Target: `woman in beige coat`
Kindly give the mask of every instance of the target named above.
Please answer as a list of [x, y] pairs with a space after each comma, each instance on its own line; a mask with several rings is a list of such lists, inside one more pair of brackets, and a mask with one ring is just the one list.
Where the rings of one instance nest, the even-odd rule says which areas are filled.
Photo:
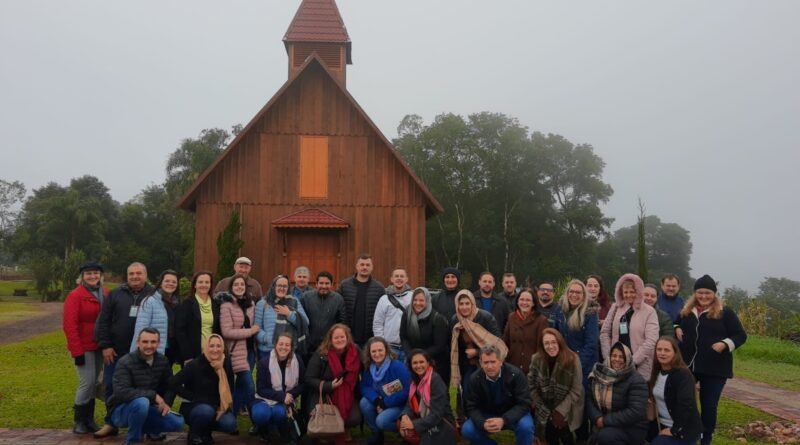
[[658, 316], [654, 308], [643, 303], [644, 293], [644, 283], [638, 275], [628, 273], [624, 275], [618, 280], [615, 290], [615, 302], [608, 314], [603, 324], [600, 335], [601, 350], [604, 358], [609, 356], [611, 346], [619, 341], [631, 349], [635, 368], [645, 379], [649, 379], [652, 367], [655, 345], [659, 337], [659, 329]]

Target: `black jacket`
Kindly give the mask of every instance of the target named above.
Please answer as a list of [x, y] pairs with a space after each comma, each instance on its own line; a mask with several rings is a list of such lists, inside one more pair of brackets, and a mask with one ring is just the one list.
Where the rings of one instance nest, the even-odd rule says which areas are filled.
[[[183, 405], [208, 404], [216, 409], [220, 406], [219, 385], [219, 378], [216, 372], [203, 354], [201, 354], [170, 379], [169, 383], [171, 391], [184, 399], [181, 405], [181, 413], [188, 415], [191, 411], [191, 407]], [[227, 355], [223, 364], [231, 393], [233, 392], [234, 375], [229, 357]]]
[[[319, 400], [319, 394], [320, 382], [324, 381], [322, 389], [323, 395], [330, 395], [334, 390], [332, 384], [332, 380], [339, 376], [334, 376], [328, 363], [328, 356], [317, 351], [312, 353], [305, 371], [305, 393], [303, 397], [303, 407], [309, 412], [315, 407]], [[354, 389], [355, 395], [353, 407], [358, 407], [360, 397], [360, 386], [357, 382]], [[346, 415], [342, 414], [343, 418], [347, 419]]]
[[304, 293], [302, 303], [304, 309], [309, 319], [308, 351], [314, 351], [318, 348], [331, 326], [337, 323], [344, 323], [345, 319], [345, 309], [343, 297], [336, 292], [332, 291], [324, 297], [320, 297], [318, 290], [313, 289]]
[[110, 413], [119, 405], [130, 402], [137, 398], [144, 397], [150, 400], [151, 404], [155, 402], [155, 395], [160, 395], [171, 406], [174, 396], [169, 386], [169, 381], [172, 376], [171, 365], [166, 357], [156, 352], [151, 366], [141, 358], [139, 352], [135, 351], [124, 355], [117, 362], [112, 381], [113, 392], [107, 401], [107, 412]]
[[[176, 310], [175, 321], [175, 338], [179, 347], [177, 362], [182, 363], [189, 359], [193, 359], [202, 354], [201, 345], [202, 331], [202, 324], [199, 304], [194, 296], [189, 296], [180, 304]], [[221, 335], [220, 322], [220, 306], [218, 302], [212, 299], [212, 312], [214, 320], [212, 328], [212, 332]]]
[[97, 328], [96, 332], [99, 349], [113, 347], [116, 353], [120, 357], [130, 351], [136, 320], [135, 312], [131, 317], [131, 308], [134, 304], [137, 308], [145, 296], [151, 295], [155, 290], [152, 285], [146, 284], [139, 292], [134, 293], [126, 283], [111, 291], [108, 298], [102, 305], [101, 311], [97, 321]]
[[[374, 317], [375, 310], [380, 299], [385, 293], [385, 287], [378, 281], [370, 277], [368, 283], [366, 298], [366, 305], [365, 338], [355, 338], [356, 342], [366, 341], [373, 336], [372, 326]], [[355, 283], [356, 277], [354, 276], [342, 281], [337, 291], [344, 299], [345, 307], [345, 314], [344, 323], [349, 326], [352, 330], [355, 326], [353, 317], [355, 309], [357, 288]]]
[[707, 318], [708, 312], [701, 314], [699, 319], [692, 313], [685, 317], [680, 317], [677, 322], [683, 333], [683, 339], [680, 344], [681, 353], [689, 368], [695, 373], [729, 378], [733, 377], [733, 353], [727, 347], [722, 353], [718, 353], [712, 349], [712, 344], [728, 339], [732, 340], [737, 349], [746, 342], [747, 336], [735, 312], [727, 308], [723, 308], [722, 316], [718, 319]]
[[687, 440], [699, 438], [703, 428], [695, 397], [695, 381], [689, 369], [682, 368], [672, 370], [669, 374], [666, 381], [664, 395], [669, 414], [673, 421], [673, 425], [670, 430], [673, 436], [678, 439]]
[[453, 415], [451, 410], [449, 392], [448, 386], [436, 372], [431, 375], [430, 405], [428, 413], [425, 417], [415, 418], [416, 414], [408, 403], [401, 415], [407, 415], [411, 418], [415, 430], [421, 437], [420, 445], [456, 445], [456, 440]]
[[408, 358], [412, 349], [421, 349], [426, 351], [432, 358], [434, 362], [434, 367], [436, 371], [445, 381], [449, 381], [450, 369], [450, 350], [451, 330], [449, 324], [445, 318], [434, 310], [431, 313], [429, 317], [418, 321], [420, 333], [419, 338], [413, 338], [409, 336], [407, 327], [408, 317], [406, 312], [402, 314], [400, 329], [400, 336], [405, 354]]
[[[511, 310], [510, 302], [503, 296], [499, 296], [493, 293], [492, 300], [492, 306], [491, 313], [495, 319], [501, 335], [505, 328]], [[477, 307], [483, 308], [481, 301], [482, 297], [479, 292], [475, 295]]]
[[506, 401], [501, 406], [494, 405], [493, 396], [485, 373], [481, 368], [470, 376], [470, 389], [466, 395], [466, 408], [467, 414], [475, 426], [483, 430], [483, 424], [488, 418], [497, 417], [502, 417], [506, 426], [510, 426], [514, 424], [531, 410], [531, 399], [526, 378], [520, 369], [507, 363], [503, 363], [500, 378]]
[[612, 412], [603, 412], [599, 407], [592, 391], [586, 396], [586, 414], [594, 426], [598, 417], [603, 417], [603, 422], [606, 427], [615, 427], [640, 430], [642, 437], [646, 433], [648, 426], [646, 415], [646, 409], [649, 392], [647, 383], [639, 373], [633, 370], [627, 376], [613, 385], [612, 394]]
[[[458, 287], [452, 290], [442, 289], [437, 295], [432, 298], [432, 306], [438, 313], [442, 314], [449, 323], [456, 311], [455, 298], [457, 294], [462, 288]], [[452, 329], [452, 324], [449, 325]]]

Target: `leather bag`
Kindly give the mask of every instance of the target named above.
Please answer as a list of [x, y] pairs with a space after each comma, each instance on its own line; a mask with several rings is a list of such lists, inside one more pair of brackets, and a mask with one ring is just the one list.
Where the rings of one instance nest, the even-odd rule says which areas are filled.
[[344, 421], [337, 407], [331, 403], [329, 399], [325, 403], [322, 392], [324, 381], [321, 381], [319, 388], [319, 400], [311, 414], [309, 420], [307, 427], [307, 436], [314, 438], [328, 438], [345, 433]]

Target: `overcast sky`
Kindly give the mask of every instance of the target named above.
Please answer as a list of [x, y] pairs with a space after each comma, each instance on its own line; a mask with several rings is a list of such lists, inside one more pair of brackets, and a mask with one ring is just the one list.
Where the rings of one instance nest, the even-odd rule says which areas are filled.
[[[694, 277], [709, 273], [725, 287], [735, 284], [754, 291], [764, 276], [783, 276], [800, 280], [798, 208], [800, 153], [800, 1], [565, 2], [437, 0], [339, 0], [338, 4], [353, 43], [353, 65], [348, 67], [348, 90], [390, 139], [403, 115], [417, 113], [428, 122], [439, 113], [501, 112], [516, 117], [532, 130], [561, 134], [575, 143], [590, 143], [607, 164], [604, 178], [616, 191], [603, 211], [615, 218], [614, 229], [635, 223], [637, 195], [643, 199], [649, 213], [689, 229], [694, 248], [691, 264]], [[196, 137], [201, 129], [247, 123], [287, 79], [287, 59], [282, 39], [300, 0], [127, 2], [7, 0], [0, 2], [0, 179], [23, 181], [30, 191], [52, 181], [66, 185], [71, 178], [89, 173], [100, 178], [119, 202], [127, 201], [148, 185], [163, 182], [166, 159], [185, 137]]]

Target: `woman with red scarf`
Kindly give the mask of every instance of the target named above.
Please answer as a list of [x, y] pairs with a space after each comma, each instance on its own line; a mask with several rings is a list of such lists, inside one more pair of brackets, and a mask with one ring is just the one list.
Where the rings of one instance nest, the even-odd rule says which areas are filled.
[[412, 381], [409, 391], [409, 397], [407, 405], [398, 422], [401, 435], [407, 442], [414, 442], [413, 436], [419, 436], [419, 445], [455, 445], [457, 441], [454, 420], [450, 406], [450, 401], [448, 387], [442, 379], [434, 370], [430, 355], [422, 349], [415, 349], [409, 354], [408, 365], [412, 372]]
[[[337, 408], [345, 423], [345, 429], [361, 423], [361, 416], [359, 411], [355, 393], [361, 368], [360, 355], [357, 347], [354, 342], [350, 328], [338, 322], [329, 329], [317, 352], [313, 353], [309, 361], [305, 378], [307, 392], [303, 398], [307, 400], [304, 407], [309, 413], [319, 401], [320, 384], [324, 397], [329, 397], [331, 401]], [[344, 445], [347, 440], [347, 431], [334, 439], [336, 445]]]

